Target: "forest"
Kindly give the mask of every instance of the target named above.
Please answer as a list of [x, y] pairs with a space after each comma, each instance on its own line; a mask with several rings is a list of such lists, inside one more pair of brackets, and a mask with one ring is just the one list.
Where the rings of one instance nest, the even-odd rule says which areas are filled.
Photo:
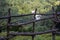
[[[37, 8], [37, 13], [39, 13], [39, 14], [53, 14], [54, 12], [53, 12], [52, 7], [54, 7], [54, 10], [55, 12], [60, 12], [60, 0], [0, 0], [0, 17], [3, 17], [3, 16], [8, 16], [8, 9], [10, 8], [12, 10], [10, 11], [12, 16], [14, 16], [14, 15], [21, 15], [21, 14], [32, 14], [32, 11], [35, 10]], [[51, 29], [54, 24], [54, 22], [51, 19], [47, 19], [48, 20], [40, 21], [35, 23], [35, 32], [41, 32], [42, 31], [48, 30]], [[33, 19], [33, 15], [29, 16], [18, 17], [19, 18], [15, 17], [15, 18], [11, 18], [11, 23], [24, 23]], [[21, 28], [17, 27], [16, 25], [15, 27], [12, 27], [10, 29], [11, 32], [14, 32], [15, 31], [16, 32], [17, 31], [17, 32], [32, 32], [32, 24], [28, 24], [28, 25], [23, 25], [24, 27], [23, 27], [23, 30], [21, 31]], [[0, 36], [6, 36], [6, 25], [7, 25], [7, 19], [2, 19], [0, 20], [0, 26], [2, 26], [2, 32], [0, 33]], [[35, 37], [35, 40], [53, 40], [51, 39], [51, 33], [48, 34], [38, 35]], [[30, 36], [26, 36], [26, 37], [25, 36], [17, 36], [9, 40], [31, 40], [31, 37]], [[56, 35], [56, 40], [60, 40], [60, 36]], [[47, 16], [42, 16], [41, 18], [46, 18], [46, 17], [50, 17], [48, 15]], [[2, 25], [3, 25], [3, 26]], [[1, 28], [0, 28], [1, 29]]]

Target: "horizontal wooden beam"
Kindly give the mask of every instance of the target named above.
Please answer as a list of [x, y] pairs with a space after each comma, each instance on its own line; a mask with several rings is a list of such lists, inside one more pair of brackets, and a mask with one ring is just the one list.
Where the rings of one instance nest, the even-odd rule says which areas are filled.
[[0, 40], [6, 40], [6, 37], [2, 37], [1, 35]]
[[55, 33], [60, 35], [60, 32], [57, 32]]
[[59, 29], [52, 29], [54, 30], [50, 30], [42, 32], [11, 32], [8, 34], [13, 35], [18, 35], [27, 36], [38, 35], [49, 33], [54, 32], [55, 32]]
[[[34, 14], [21, 14], [21, 15], [9, 16], [12, 17], [20, 17], [25, 16], [36, 15]], [[2, 16], [4, 17], [0, 17], [0, 19], [8, 19], [10, 17], [8, 16]], [[55, 14], [35, 14], [38, 15], [57, 15]], [[60, 14], [56, 14], [59, 15], [60, 15]]]
[[[6, 35], [5, 37], [1, 36], [0, 39], [1, 40], [6, 40], [7, 39]], [[11, 35], [7, 38], [11, 39], [10, 38], [16, 37]]]

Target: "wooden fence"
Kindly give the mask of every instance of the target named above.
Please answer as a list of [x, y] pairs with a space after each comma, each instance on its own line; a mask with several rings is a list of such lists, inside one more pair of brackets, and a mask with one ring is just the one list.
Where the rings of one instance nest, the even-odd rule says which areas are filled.
[[[7, 26], [6, 24], [7, 28], [7, 36], [5, 37], [0, 37], [0, 40], [8, 40], [13, 37], [17, 35], [28, 36], [32, 36], [32, 40], [34, 40], [35, 35], [39, 35], [48, 33], [52, 33], [52, 40], [55, 40], [56, 31], [59, 29], [54, 29], [54, 28], [51, 30], [46, 31], [42, 32], [35, 32], [35, 22], [43, 20], [56, 18], [57, 20], [57, 16], [60, 15], [60, 14], [56, 14], [54, 11], [52, 14], [38, 14], [36, 13], [37, 9], [35, 10], [35, 14], [26, 14], [14, 16], [11, 16], [10, 10], [11, 10], [9, 7], [8, 13], [9, 11], [8, 16], [6, 16], [0, 17], [0, 21], [2, 19], [8, 19]], [[9, 28], [10, 30], [10, 27], [15, 26], [20, 26], [23, 31], [22, 26], [22, 25], [26, 25], [30, 24], [33, 23], [33, 27], [31, 28], [33, 28], [32, 32], [12, 32], [14, 33], [10, 32]], [[14, 17], [18, 17], [27, 16], [31, 16], [29, 15], [34, 15], [34, 20], [29, 21], [24, 23], [15, 24], [11, 24], [11, 18]], [[38, 20], [35, 20], [35, 16], [36, 14], [39, 15], [53, 15], [53, 16], [46, 18]], [[2, 28], [2, 26], [0, 26], [0, 28]], [[1, 30], [1, 29], [0, 29], [0, 30]]]

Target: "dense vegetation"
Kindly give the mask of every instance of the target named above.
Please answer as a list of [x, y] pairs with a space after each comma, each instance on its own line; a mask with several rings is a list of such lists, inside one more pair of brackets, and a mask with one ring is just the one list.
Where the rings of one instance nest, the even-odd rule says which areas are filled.
[[[26, 14], [31, 14], [32, 9], [33, 10], [35, 10], [35, 8], [37, 8], [37, 12], [44, 14], [48, 14], [53, 13], [53, 12], [52, 8], [53, 6], [56, 11], [60, 11], [59, 8], [60, 10], [60, 6], [58, 6], [60, 3], [60, 1], [58, 0], [0, 0], [0, 17], [5, 16], [9, 15], [8, 14], [8, 9], [11, 8], [11, 15], [15, 15]], [[51, 29], [51, 27], [55, 24], [51, 21], [53, 20], [48, 19], [50, 20], [39, 21], [41, 22], [36, 22], [35, 29], [35, 31], [44, 31], [50, 29]], [[17, 22], [22, 23], [20, 22], [25, 22], [29, 21], [33, 19], [33, 16], [29, 16], [27, 17], [26, 15], [25, 17], [14, 18], [13, 17], [11, 22], [15, 22], [13, 23]], [[25, 27], [23, 29], [24, 32], [32, 31], [32, 24], [28, 24], [30, 25], [25, 25]], [[7, 26], [5, 26], [7, 23], [7, 19], [5, 20], [0, 20], [0, 25], [4, 25], [3, 30], [4, 31], [6, 31], [5, 27]], [[17, 27], [13, 27], [9, 30], [14, 31], [12, 30], [16, 31], [20, 31], [22, 30]], [[41, 40], [39, 38], [35, 40]], [[17, 38], [16, 40], [18, 40]], [[27, 40], [26, 38], [25, 40]], [[48, 17], [48, 16], [47, 15], [47, 17]], [[40, 37], [40, 36], [39, 35], [39, 37]], [[42, 39], [43, 39], [43, 38], [42, 37]], [[24, 39], [23, 38], [23, 40], [24, 40]], [[30, 39], [29, 38], [29, 40], [30, 40]], [[58, 40], [59, 40], [59, 39], [58, 38]]]

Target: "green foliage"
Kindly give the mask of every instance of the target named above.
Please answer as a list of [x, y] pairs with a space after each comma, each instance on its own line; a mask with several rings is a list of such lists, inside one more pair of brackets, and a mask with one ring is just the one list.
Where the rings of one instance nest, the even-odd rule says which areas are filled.
[[[33, 0], [33, 1], [32, 0], [5, 0], [5, 3], [8, 3], [10, 8], [11, 7], [13, 11], [19, 13], [19, 14], [23, 14], [24, 13], [25, 14], [25, 13], [31, 13], [32, 10], [34, 10], [35, 8], [38, 8], [38, 10], [40, 13], [46, 13], [47, 12], [50, 11], [52, 6], [51, 6], [52, 4], [50, 4], [56, 2], [56, 0], [53, 0], [53, 1], [52, 0], [49, 0], [49, 2], [47, 2], [48, 0]], [[3, 4], [4, 4], [4, 1], [3, 1]], [[10, 6], [12, 4], [12, 6]], [[49, 3], [49, 2], [51, 2]], [[17, 11], [16, 11], [17, 10]], [[16, 14], [16, 13], [15, 13]]]
[[[52, 38], [51, 34], [42, 34], [44, 35], [39, 35], [35, 36], [34, 40], [52, 40]], [[32, 37], [28, 36], [17, 36], [14, 38], [10, 40], [32, 40]], [[56, 40], [60, 40], [60, 36], [56, 36]]]
[[56, 12], [60, 12], [60, 5], [58, 5], [56, 11]]
[[[58, 5], [60, 3], [55, 0], [0, 0], [0, 12], [1, 14], [0, 14], [0, 18], [1, 16], [7, 16], [8, 13], [8, 8], [11, 8], [11, 15], [19, 15], [19, 14], [30, 14], [32, 10], [35, 10], [36, 7], [38, 10], [37, 11], [40, 13], [44, 14], [44, 13], [52, 13], [52, 5], [53, 7], [56, 7], [56, 5]], [[51, 25], [51, 22], [53, 24], [52, 21], [48, 20], [47, 21], [43, 21], [43, 22], [36, 24], [37, 27], [36, 27], [36, 31], [43, 31], [43, 30], [48, 30], [48, 28], [50, 28]], [[26, 21], [30, 21], [33, 18], [33, 16], [30, 17], [22, 17], [22, 18], [12, 18], [12, 21], [11, 22], [16, 22], [16, 21], [19, 21], [19, 22], [26, 22]], [[28, 25], [27, 27], [23, 29], [24, 31], [32, 31], [32, 26]], [[0, 25], [6, 25], [7, 24], [7, 20], [0, 20]], [[14, 30], [16, 31], [19, 30], [18, 27], [17, 28], [15, 27], [12, 28], [11, 30], [13, 29]], [[57, 4], [55, 5], [55, 4]], [[49, 25], [50, 25], [50, 26]], [[28, 27], [29, 26], [29, 27]], [[47, 27], [46, 26], [47, 26]], [[4, 28], [3, 29], [4, 29]]]
[[[38, 9], [38, 12], [43, 13], [45, 13], [51, 10], [52, 6], [56, 5], [54, 4], [58, 5], [58, 3], [60, 3], [55, 0], [32, 0], [34, 1], [30, 0], [4, 0], [6, 1], [1, 0], [0, 6], [1, 10], [0, 11], [4, 11], [3, 10], [6, 12], [10, 6], [11, 7], [12, 11], [13, 16], [15, 14], [21, 14], [25, 13], [23, 14], [30, 13], [32, 13], [30, 12], [36, 8]], [[12, 4], [12, 5], [11, 6], [11, 4]], [[1, 8], [2, 7], [4, 8]]]
[[[43, 13], [41, 14], [48, 13], [52, 13], [52, 5], [53, 7], [57, 7], [57, 11], [58, 10], [60, 9], [60, 5], [59, 7], [56, 6], [60, 4], [60, 2], [55, 0], [0, 0], [0, 17], [5, 16], [9, 15], [8, 14], [8, 8], [11, 8], [11, 15], [15, 15], [24, 14], [30, 14], [33, 9], [34, 11], [36, 7], [37, 8], [39, 13]], [[51, 20], [46, 20], [44, 21], [43, 21], [36, 23], [35, 27], [35, 31], [44, 31], [50, 29], [53, 24]], [[16, 22], [16, 21], [20, 22], [24, 22], [32, 20], [33, 16], [29, 17], [25, 17], [19, 18], [12, 18], [12, 21], [10, 22]], [[51, 40], [51, 36], [45, 35], [39, 35], [35, 37], [35, 40]], [[28, 37], [17, 36], [14, 38], [10, 40], [31, 40], [31, 37], [26, 36]], [[24, 26], [23, 31], [26, 32], [31, 32], [32, 30], [32, 24], [29, 24], [31, 25]], [[20, 31], [22, 30], [18, 28], [20, 27], [13, 27], [9, 30], [14, 31]], [[0, 20], [0, 25], [5, 25], [7, 24], [7, 20]], [[4, 32], [0, 33], [0, 36], [6, 36], [6, 33], [2, 33]], [[57, 38], [55, 39], [60, 40], [60, 37], [58, 36], [55, 37]], [[3, 28], [3, 32], [4, 31], [7, 29]], [[3, 26], [5, 27], [7, 26]]]

